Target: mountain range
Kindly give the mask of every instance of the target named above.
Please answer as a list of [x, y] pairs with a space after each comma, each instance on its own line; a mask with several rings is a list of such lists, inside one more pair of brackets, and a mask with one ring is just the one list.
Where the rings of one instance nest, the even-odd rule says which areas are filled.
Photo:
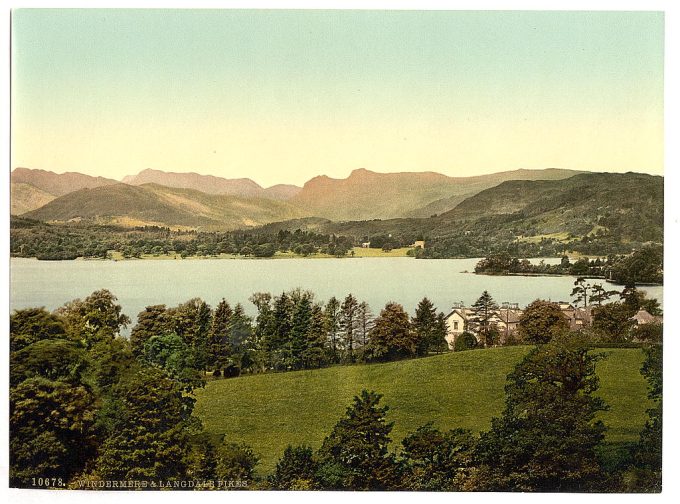
[[298, 186], [286, 184], [279, 184], [265, 189], [249, 178], [228, 179], [210, 175], [202, 175], [195, 173], [183, 173], [165, 172], [160, 170], [146, 169], [135, 175], [130, 175], [123, 178], [121, 182], [131, 185], [141, 185], [151, 183], [176, 188], [192, 189], [209, 194], [216, 194], [282, 200], [289, 199], [302, 190]]
[[307, 214], [337, 221], [383, 219], [402, 217], [426, 217], [453, 209], [465, 199], [483, 190], [497, 185], [506, 180], [564, 179], [581, 172], [570, 170], [557, 169], [508, 171], [487, 175], [467, 177], [452, 177], [432, 172], [377, 173], [365, 169], [356, 169], [345, 179], [335, 179], [325, 176], [318, 176], [307, 182], [299, 193], [290, 199], [290, 202], [305, 210]]
[[481, 230], [491, 239], [502, 236], [541, 236], [559, 233], [590, 237], [602, 229], [630, 242], [663, 241], [663, 177], [636, 173], [593, 173], [554, 169], [512, 171], [473, 177], [450, 177], [433, 172], [415, 173], [377, 173], [364, 169], [354, 170], [346, 179], [335, 179], [325, 176], [314, 177], [301, 188], [293, 186], [263, 188], [250, 179], [227, 179], [193, 173], [185, 174], [146, 170], [124, 179], [126, 183], [75, 173], [56, 174], [51, 172], [21, 168], [12, 172], [12, 214], [49, 222], [83, 221], [126, 226], [158, 225], [176, 228], [208, 230], [231, 230], [267, 226], [263, 231], [302, 228], [358, 237], [397, 233], [406, 236], [426, 234], [456, 241], [461, 232], [477, 233]]
[[[145, 222], [220, 229], [232, 229], [250, 222], [254, 225], [294, 218], [311, 216], [337, 221], [384, 219], [403, 217], [426, 217], [451, 210], [467, 198], [507, 180], [563, 179], [581, 172], [559, 169], [533, 170], [518, 170], [473, 177], [451, 177], [434, 172], [378, 173], [363, 169], [354, 170], [346, 179], [335, 179], [325, 176], [314, 177], [301, 187], [282, 184], [264, 188], [248, 178], [230, 179], [194, 173], [174, 173], [148, 169], [119, 181], [75, 173], [58, 174], [46, 171], [17, 168], [11, 175], [11, 213], [49, 220], [67, 220], [77, 218], [100, 219], [116, 222]], [[113, 186], [121, 185], [151, 191], [148, 201], [142, 201], [144, 193]], [[92, 193], [80, 192], [85, 189], [100, 189]], [[182, 197], [169, 189], [183, 190]], [[158, 212], [150, 211], [155, 203]], [[168, 213], [168, 205], [172, 205], [173, 211]]]

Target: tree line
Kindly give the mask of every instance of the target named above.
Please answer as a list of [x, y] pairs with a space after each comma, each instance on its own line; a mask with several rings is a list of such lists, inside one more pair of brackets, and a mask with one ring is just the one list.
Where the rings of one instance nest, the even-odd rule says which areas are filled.
[[233, 307], [223, 298], [213, 311], [205, 301], [196, 298], [171, 309], [161, 305], [150, 306], [140, 313], [129, 337], [134, 354], [153, 352], [162, 355], [167, 347], [191, 356], [187, 364], [196, 369], [212, 371], [213, 376], [234, 376], [240, 374], [317, 368], [330, 365], [382, 361], [426, 355], [431, 352], [441, 352], [447, 349], [444, 315], [426, 298], [419, 303], [412, 319], [398, 303], [389, 303], [374, 317], [369, 306], [349, 293], [342, 301], [332, 296], [326, 303], [316, 302], [313, 292], [296, 289], [276, 295], [264, 292], [254, 293], [250, 299], [258, 311], [254, 319], [246, 315], [242, 305], [237, 304]]
[[[490, 226], [485, 219], [455, 228], [455, 232], [438, 233], [430, 232], [415, 220], [403, 219], [386, 233], [383, 225], [374, 228], [372, 221], [362, 222], [339, 223], [332, 228], [337, 232], [327, 233], [298, 229], [293, 231], [268, 225], [250, 230], [220, 231], [172, 230], [166, 227], [150, 226], [128, 228], [112, 225], [99, 225], [88, 222], [55, 224], [49, 224], [22, 217], [12, 216], [10, 222], [10, 252], [13, 257], [34, 257], [45, 260], [71, 260], [80, 257], [106, 259], [113, 250], [128, 258], [174, 253], [182, 257], [208, 257], [226, 254], [248, 257], [271, 257], [277, 252], [293, 253], [302, 256], [321, 254], [343, 257], [351, 253], [352, 248], [370, 241], [370, 247], [386, 250], [410, 246], [415, 240], [424, 239], [427, 247], [410, 250], [410, 255], [417, 258], [468, 258], [507, 254], [513, 257], [555, 257], [570, 252], [592, 255], [630, 254], [645, 247], [646, 241], [622, 240], [618, 235], [599, 231], [592, 236], [570, 236], [568, 242], [545, 236], [536, 241], [517, 240], [517, 236], [533, 233], [532, 229]], [[628, 283], [629, 279], [622, 278], [621, 283]]]
[[125, 258], [139, 258], [143, 256], [159, 256], [173, 253], [183, 257], [209, 257], [224, 254], [252, 257], [271, 257], [277, 252], [287, 252], [305, 256], [318, 253], [341, 257], [346, 255], [357, 242], [349, 237], [303, 230], [270, 232], [265, 230], [219, 232], [175, 230], [166, 227], [150, 226], [127, 228], [110, 225], [99, 225], [84, 223], [49, 224], [21, 217], [12, 217], [10, 225], [10, 252], [13, 257], [33, 257], [43, 260], [72, 260], [78, 257], [108, 259], [112, 251], [118, 252]]
[[475, 267], [475, 273], [480, 274], [502, 275], [515, 274], [564, 275], [581, 277], [602, 278], [621, 285], [632, 286], [639, 284], [654, 284], [663, 282], [663, 246], [649, 245], [628, 255], [610, 255], [604, 259], [598, 258], [594, 259], [580, 258], [572, 263], [567, 256], [563, 256], [559, 264], [547, 264], [543, 261], [533, 265], [529, 260], [516, 258], [505, 252], [490, 255], [479, 261]]

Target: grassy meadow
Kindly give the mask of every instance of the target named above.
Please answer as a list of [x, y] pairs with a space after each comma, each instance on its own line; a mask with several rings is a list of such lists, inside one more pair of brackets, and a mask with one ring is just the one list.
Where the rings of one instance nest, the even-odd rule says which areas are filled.
[[[339, 366], [324, 369], [248, 376], [210, 381], [204, 389], [198, 391], [195, 412], [204, 423], [206, 431], [216, 436], [224, 434], [227, 440], [249, 444], [261, 458], [258, 469], [261, 474], [270, 473], [287, 444], [307, 444], [316, 449], [345, 411], [354, 396], [365, 388], [383, 393], [383, 404], [389, 405], [388, 420], [395, 422], [392, 433], [393, 449], [410, 432], [429, 421], [442, 430], [461, 427], [478, 431], [488, 429], [492, 417], [501, 413], [504, 403], [504, 388], [506, 376], [528, 351], [530, 347], [506, 347], [446, 354], [418, 359], [371, 365]], [[608, 427], [607, 441], [615, 444], [635, 441], [646, 420], [646, 410], [652, 405], [647, 399], [646, 382], [638, 371], [645, 357], [640, 349], [606, 349], [607, 359], [599, 362], [597, 370], [601, 385], [599, 393], [611, 408], [600, 416]]]

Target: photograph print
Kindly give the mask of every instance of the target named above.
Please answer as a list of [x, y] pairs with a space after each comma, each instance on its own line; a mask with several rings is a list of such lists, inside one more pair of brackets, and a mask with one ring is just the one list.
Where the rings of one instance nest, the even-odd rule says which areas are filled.
[[11, 12], [11, 98], [9, 376], [9, 486], [21, 489], [114, 491], [158, 490], [237, 491], [279, 490], [334, 491], [659, 493], [662, 488], [662, 405], [664, 193], [664, 12], [606, 11], [83, 9], [17, 8]]

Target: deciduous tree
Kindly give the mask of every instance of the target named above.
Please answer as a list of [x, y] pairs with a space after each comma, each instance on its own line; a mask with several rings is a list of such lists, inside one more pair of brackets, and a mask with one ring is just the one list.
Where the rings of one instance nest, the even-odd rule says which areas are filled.
[[475, 454], [476, 440], [470, 431], [462, 429], [456, 429], [445, 432], [441, 432], [433, 427], [432, 423], [428, 423], [407, 436], [402, 442], [403, 449], [401, 455], [405, 470], [401, 486], [407, 490], [430, 491], [463, 491], [468, 489], [470, 477], [475, 465]]
[[408, 315], [400, 304], [389, 302], [375, 321], [370, 334], [370, 341], [367, 348], [366, 355], [367, 360], [384, 361], [416, 356], [416, 338], [413, 333]]
[[569, 322], [566, 316], [561, 310], [558, 304], [542, 300], [535, 300], [526, 308], [520, 317], [518, 330], [523, 343], [540, 344], [547, 343], [557, 334], [567, 331], [569, 328]]

